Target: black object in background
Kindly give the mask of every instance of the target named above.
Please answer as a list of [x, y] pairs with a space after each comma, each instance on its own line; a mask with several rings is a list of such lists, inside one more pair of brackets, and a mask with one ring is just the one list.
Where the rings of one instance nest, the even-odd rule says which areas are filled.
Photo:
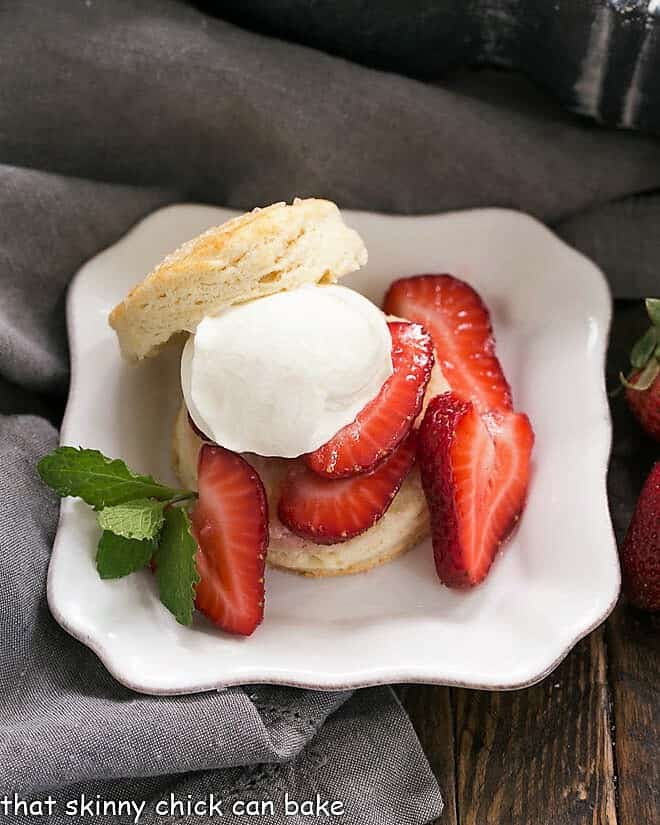
[[520, 70], [557, 97], [569, 109], [608, 124], [660, 132], [660, 4], [655, 0], [456, 0], [385, 0], [381, 3], [362, 0], [202, 0], [196, 4], [207, 11], [249, 29], [305, 44], [370, 66], [435, 81], [454, 68], [469, 65], [493, 65]]

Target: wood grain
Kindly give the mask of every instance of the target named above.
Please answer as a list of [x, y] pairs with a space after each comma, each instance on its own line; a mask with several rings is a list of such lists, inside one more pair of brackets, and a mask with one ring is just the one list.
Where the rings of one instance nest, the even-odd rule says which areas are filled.
[[612, 825], [616, 823], [613, 753], [610, 726], [605, 645], [602, 628], [582, 641], [557, 670], [538, 686], [510, 693], [494, 693], [454, 690], [457, 755], [457, 804], [459, 825]]
[[424, 685], [398, 686], [397, 691], [417, 733], [432, 770], [437, 778], [443, 795], [444, 807], [441, 817], [436, 821], [437, 825], [458, 825], [455, 791], [456, 780], [455, 773], [455, 753], [453, 716], [449, 688]]
[[660, 825], [660, 681], [660, 615], [643, 614], [620, 605], [608, 622], [607, 633], [609, 656], [609, 669], [615, 720], [615, 749], [618, 778], [618, 801], [619, 825]]

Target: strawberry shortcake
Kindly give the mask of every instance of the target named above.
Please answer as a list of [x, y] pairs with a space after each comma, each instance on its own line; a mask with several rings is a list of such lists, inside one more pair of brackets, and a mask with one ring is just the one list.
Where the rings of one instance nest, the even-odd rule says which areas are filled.
[[488, 312], [474, 289], [449, 275], [412, 276], [393, 283], [382, 307], [337, 281], [367, 263], [367, 252], [359, 235], [345, 224], [336, 206], [326, 200], [308, 199], [261, 208], [205, 232], [170, 255], [109, 315], [125, 356], [133, 361], [154, 355], [169, 341], [182, 341], [180, 403], [173, 434], [174, 467], [183, 485], [200, 493], [191, 521], [199, 547], [196, 606], [227, 630], [247, 635], [263, 619], [264, 564], [310, 576], [331, 576], [365, 571], [408, 551], [431, 531], [436, 567], [441, 580], [449, 586], [472, 586], [484, 578], [500, 545], [515, 524], [525, 500], [533, 435], [527, 417], [513, 410], [510, 390], [497, 359]]

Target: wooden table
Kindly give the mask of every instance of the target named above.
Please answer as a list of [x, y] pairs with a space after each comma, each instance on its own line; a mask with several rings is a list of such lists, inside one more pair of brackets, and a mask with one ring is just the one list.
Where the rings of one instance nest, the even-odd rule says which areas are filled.
[[524, 690], [494, 693], [426, 686], [403, 686], [398, 691], [417, 731], [444, 795], [445, 809], [437, 825], [657, 825], [660, 821], [660, 720], [658, 646], [660, 639], [660, 616], [642, 616], [619, 606], [605, 627], [585, 638], [558, 668], [539, 685]]
[[[606, 624], [581, 642], [551, 675], [535, 687], [511, 692], [488, 692], [428, 686], [401, 686], [398, 691], [416, 729], [444, 795], [445, 809], [437, 825], [660, 825], [660, 614], [642, 614], [620, 603]], [[612, 400], [614, 438], [609, 480], [610, 506], [618, 540], [624, 535], [641, 482], [654, 459], [659, 459], [657, 446], [642, 435], [620, 397]], [[645, 323], [639, 304], [618, 304], [614, 322], [608, 364], [608, 386], [613, 387], [618, 370], [626, 367], [626, 354]]]

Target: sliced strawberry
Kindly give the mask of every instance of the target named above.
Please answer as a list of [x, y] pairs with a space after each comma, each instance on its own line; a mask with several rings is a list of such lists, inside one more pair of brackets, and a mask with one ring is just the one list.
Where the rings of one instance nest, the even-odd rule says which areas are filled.
[[471, 587], [484, 579], [500, 546], [512, 531], [524, 506], [530, 471], [530, 458], [534, 437], [529, 420], [525, 414], [505, 412], [481, 418], [472, 402], [461, 399], [453, 392], [438, 396], [430, 402], [419, 431], [418, 457], [423, 485], [430, 511], [432, 538], [436, 569], [442, 582], [451, 587]]
[[384, 515], [413, 465], [416, 447], [416, 431], [413, 430], [402, 444], [372, 472], [341, 479], [326, 479], [313, 472], [302, 462], [297, 463], [284, 482], [278, 511], [280, 519], [293, 533], [321, 544], [333, 544], [347, 540], [369, 529]]
[[353, 422], [340, 430], [330, 441], [305, 457], [307, 465], [318, 474], [330, 478], [341, 478], [372, 470], [400, 444], [409, 432], [421, 408], [434, 361], [433, 344], [430, 335], [418, 324], [403, 322], [390, 322], [388, 326], [392, 339], [392, 353], [393, 373], [383, 385], [378, 396], [366, 405]]
[[239, 455], [219, 446], [205, 444], [200, 451], [198, 470], [199, 499], [191, 516], [194, 534], [199, 545], [197, 564], [200, 577], [196, 593], [196, 607], [227, 632], [249, 636], [262, 620], [264, 607], [264, 568], [268, 539], [268, 524], [267, 503], [263, 485], [256, 471]]
[[392, 284], [385, 298], [384, 309], [386, 313], [393, 314], [424, 325], [430, 332], [434, 343], [439, 365], [452, 390], [460, 397], [473, 402], [478, 412], [483, 413], [493, 410], [512, 410], [511, 392], [495, 352], [495, 344], [488, 310], [475, 290], [466, 283], [447, 274], [439, 275], [419, 275], [398, 280]]

